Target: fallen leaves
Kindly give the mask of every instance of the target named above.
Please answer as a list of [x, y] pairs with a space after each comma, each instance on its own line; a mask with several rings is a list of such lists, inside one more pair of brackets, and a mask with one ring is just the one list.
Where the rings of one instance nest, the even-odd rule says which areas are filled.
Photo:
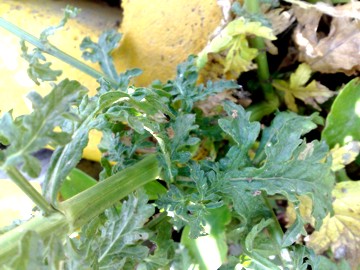
[[[319, 71], [323, 73], [334, 73], [341, 72], [350, 75], [355, 75], [359, 73], [360, 69], [360, 55], [359, 51], [360, 35], [360, 24], [359, 20], [360, 16], [360, 2], [352, 2], [345, 5], [333, 7], [324, 3], [312, 5], [298, 1], [287, 1], [294, 4], [294, 13], [297, 19], [298, 25], [294, 32], [294, 40], [298, 47], [299, 51], [299, 61], [308, 63], [313, 71]], [[324, 14], [329, 15], [331, 21], [328, 33], [321, 31], [319, 25]]]
[[274, 80], [272, 84], [278, 90], [284, 92], [284, 96], [285, 102], [288, 108], [295, 112], [299, 111], [295, 102], [295, 98], [299, 99], [310, 105], [316, 109], [320, 110], [320, 107], [317, 105], [325, 102], [329, 98], [336, 94], [332, 91], [331, 91], [326, 87], [318, 82], [314, 80], [307, 84], [311, 76], [312, 71], [309, 65], [302, 63], [293, 74], [291, 74], [289, 82], [282, 80]]

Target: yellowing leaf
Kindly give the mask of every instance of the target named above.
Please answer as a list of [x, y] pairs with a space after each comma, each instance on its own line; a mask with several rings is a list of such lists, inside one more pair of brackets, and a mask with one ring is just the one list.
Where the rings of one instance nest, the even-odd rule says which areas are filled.
[[246, 21], [243, 17], [238, 19], [230, 22], [226, 28], [224, 29], [227, 33], [228, 35], [233, 36], [241, 35], [245, 34], [249, 35], [250, 34], [260, 37], [262, 37], [271, 40], [275, 40], [276, 38], [273, 33], [273, 31], [271, 28], [264, 26], [259, 22], [250, 22]]
[[323, 224], [320, 230], [313, 233], [308, 240], [307, 245], [314, 249], [318, 253], [322, 253], [330, 248], [335, 259], [339, 259], [346, 258], [354, 269], [360, 265], [360, 194], [360, 181], [345, 181], [337, 184], [333, 192], [334, 201], [333, 206], [335, 214], [332, 217], [328, 216], [324, 219]]
[[318, 82], [314, 80], [307, 84], [311, 76], [311, 70], [310, 66], [305, 63], [302, 63], [293, 74], [291, 74], [289, 82], [282, 80], [274, 80], [273, 85], [276, 89], [285, 92], [285, 102], [289, 109], [296, 112], [299, 111], [295, 102], [295, 98], [299, 99], [310, 105], [316, 109], [321, 110], [321, 108], [317, 105], [325, 102], [329, 98], [336, 94], [332, 91], [331, 91], [326, 87]]
[[355, 160], [360, 151], [360, 142], [356, 141], [352, 141], [341, 147], [338, 146], [340, 145], [336, 145], [331, 151], [332, 157], [332, 170], [335, 171], [339, 170], [343, 168], [348, 164]]
[[[250, 48], [247, 38], [249, 35], [256, 36], [271, 40], [276, 39], [271, 28], [265, 27], [259, 22], [253, 22], [247, 21], [243, 18], [239, 18], [230, 22], [229, 22], [225, 28], [208, 44], [198, 56], [197, 63], [198, 68], [202, 70], [203, 76], [207, 77], [215, 77], [210, 74], [214, 72], [220, 76], [224, 75], [228, 78], [236, 78], [241, 73], [256, 68], [256, 66], [253, 62], [258, 53], [258, 50], [254, 48]], [[212, 57], [211, 61], [209, 61], [209, 55], [217, 54], [221, 57]], [[222, 67], [221, 72], [219, 72], [218, 67], [219, 63]], [[216, 71], [214, 71], [212, 67], [215, 67]]]
[[228, 71], [234, 71], [236, 75], [255, 67], [252, 61], [257, 55], [257, 49], [249, 48], [248, 41], [246, 40], [246, 36], [240, 36], [238, 39], [234, 40], [226, 56], [224, 74]]
[[[315, 224], [315, 219], [311, 216], [312, 210], [312, 201], [310, 197], [309, 196], [301, 195], [303, 196], [299, 196], [300, 204], [299, 209], [301, 217], [304, 219], [305, 223], [307, 223], [313, 225]], [[296, 218], [296, 212], [294, 206], [290, 201], [289, 205], [286, 210], [286, 215], [288, 223], [287, 223], [286, 227], [289, 227], [295, 222]]]

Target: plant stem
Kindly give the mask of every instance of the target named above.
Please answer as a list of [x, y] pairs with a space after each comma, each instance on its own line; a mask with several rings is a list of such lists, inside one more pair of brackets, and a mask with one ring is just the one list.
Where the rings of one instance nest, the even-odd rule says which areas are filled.
[[263, 199], [266, 205], [271, 213], [273, 222], [268, 226], [269, 232], [276, 241], [279, 247], [283, 246], [282, 245], [282, 240], [284, 235], [282, 229], [280, 225], [269, 201], [269, 200], [265, 194], [262, 194]]
[[159, 176], [160, 170], [156, 155], [154, 154], [148, 156], [141, 161], [132, 166], [125, 169], [115, 174], [92, 187], [82, 192], [59, 204], [59, 209], [63, 211], [72, 229], [78, 228], [85, 224], [94, 217], [102, 213], [103, 211], [141, 186], [156, 179]]
[[281, 227], [279, 222], [275, 214], [269, 201], [269, 200], [265, 194], [262, 194], [262, 196], [266, 205], [270, 211], [271, 213], [273, 222], [268, 226], [268, 229], [270, 234], [276, 241], [278, 245], [281, 250], [280, 251], [279, 257], [284, 266], [285, 266], [284, 257], [285, 257], [289, 258], [290, 256], [289, 252], [286, 248], [282, 248], [282, 246], [284, 234]]
[[59, 205], [64, 214], [53, 210], [49, 216], [38, 216], [6, 233], [0, 236], [0, 265], [10, 258], [15, 254], [22, 237], [27, 231], [31, 230], [37, 232], [44, 241], [51, 236], [64, 238], [65, 234], [83, 226], [92, 219], [139, 187], [154, 180], [158, 177], [160, 170], [156, 154], [154, 154], [148, 156], [138, 163], [119, 172], [86, 190], [63, 202]]
[[30, 34], [8, 21], [0, 17], [0, 27], [1, 27], [17, 36], [22, 39], [32, 44], [44, 52], [53, 56], [72, 66], [94, 78], [98, 79], [102, 77], [106, 78], [106, 80], [110, 82], [113, 87], [116, 88], [118, 84], [111, 78], [106, 77], [105, 75], [82, 62], [75, 58], [65, 53], [54, 46], [48, 43], [44, 43], [34, 36]]
[[3, 265], [11, 260], [17, 252], [22, 236], [28, 231], [34, 231], [38, 233], [41, 237], [45, 241], [52, 237], [58, 237], [63, 238], [68, 231], [69, 227], [65, 216], [61, 213], [57, 212], [54, 212], [50, 215], [45, 217], [41, 215], [34, 218], [26, 222], [6, 233], [0, 236], [0, 265]]
[[[258, 55], [256, 58], [258, 78], [263, 91], [265, 100], [265, 104], [259, 104], [249, 107], [249, 109], [252, 113], [252, 120], [259, 120], [264, 116], [269, 114], [275, 111], [279, 104], [278, 97], [275, 92], [271, 84], [269, 68], [267, 59], [266, 50], [266, 46], [263, 38], [259, 37], [249, 38], [250, 45], [258, 50]], [[259, 0], [245, 0], [245, 7], [248, 12], [254, 14], [260, 13], [260, 5]]]
[[55, 211], [45, 199], [28, 181], [16, 167], [12, 166], [8, 166], [4, 169], [7, 174], [12, 180], [39, 208], [43, 211], [44, 215], [48, 215]]

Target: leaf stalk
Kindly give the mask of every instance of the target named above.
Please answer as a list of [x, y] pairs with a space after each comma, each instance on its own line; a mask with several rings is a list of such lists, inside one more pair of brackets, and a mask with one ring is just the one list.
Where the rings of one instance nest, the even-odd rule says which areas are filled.
[[117, 83], [113, 79], [108, 77], [75, 58], [65, 53], [56, 47], [48, 43], [44, 43], [39, 39], [20, 28], [8, 21], [3, 18], [0, 18], [0, 27], [1, 27], [17, 36], [18, 37], [30, 43], [38, 48], [42, 51], [59, 59], [66, 63], [96, 79], [104, 77], [108, 81], [109, 81], [114, 88], [117, 88]]
[[13, 166], [5, 166], [5, 171], [7, 174], [12, 180], [30, 199], [41, 209], [45, 216], [49, 215], [53, 212], [55, 211], [45, 199], [29, 182], [17, 168]]
[[[258, 55], [255, 60], [257, 64], [257, 72], [259, 81], [266, 101], [262, 103], [254, 105], [249, 107], [249, 111], [251, 111], [252, 115], [251, 120], [260, 120], [264, 116], [269, 114], [273, 112], [278, 108], [279, 104], [279, 99], [274, 90], [271, 84], [271, 80], [267, 58], [266, 51], [266, 46], [263, 38], [259, 37], [249, 38], [250, 45], [258, 50]], [[245, 0], [244, 4], [247, 11], [253, 14], [261, 13], [259, 0]]]

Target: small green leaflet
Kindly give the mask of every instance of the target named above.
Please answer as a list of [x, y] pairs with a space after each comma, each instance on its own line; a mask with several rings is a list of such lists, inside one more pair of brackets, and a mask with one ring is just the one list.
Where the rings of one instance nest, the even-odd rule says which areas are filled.
[[68, 5], [67, 5], [64, 10], [64, 15], [62, 19], [59, 24], [55, 26], [51, 26], [42, 31], [40, 35], [40, 40], [45, 43], [48, 43], [48, 37], [52, 35], [58, 30], [64, 27], [68, 20], [77, 16], [81, 10], [78, 8]]
[[59, 70], [54, 70], [49, 67], [53, 64], [50, 62], [46, 62], [46, 58], [42, 53], [40, 49], [37, 48], [33, 49], [32, 53], [28, 53], [28, 48], [23, 40], [19, 43], [21, 43], [21, 48], [22, 52], [21, 56], [30, 64], [27, 70], [28, 76], [38, 85], [40, 85], [39, 79], [42, 81], [56, 81], [58, 77], [63, 73]]
[[[32, 53], [28, 53], [28, 48], [25, 43], [25, 41], [21, 40], [21, 44], [22, 56], [25, 60], [29, 62], [29, 67], [27, 71], [30, 78], [38, 85], [40, 84], [39, 79], [42, 81], [56, 81], [58, 76], [62, 75], [62, 71], [58, 70], [54, 70], [50, 67], [52, 63], [50, 62], [46, 62], [46, 59], [42, 52], [39, 48], [34, 48]], [[77, 8], [67, 5], [64, 11], [64, 16], [60, 22], [57, 26], [52, 26], [45, 29], [40, 35], [40, 40], [43, 44], [49, 48], [46, 49], [51, 50], [51, 46], [48, 40], [49, 36], [54, 34], [57, 30], [62, 28], [70, 18], [74, 18], [78, 14], [80, 10]]]
[[120, 78], [117, 72], [110, 54], [112, 51], [118, 44], [121, 38], [121, 34], [120, 34], [114, 30], [110, 30], [103, 33], [99, 38], [98, 44], [94, 42], [88, 37], [84, 38], [79, 48], [84, 52], [82, 56], [85, 60], [89, 60], [92, 62], [99, 62], [101, 68], [108, 77], [119, 83]]
[[187, 61], [177, 66], [177, 75], [174, 81], [170, 81], [163, 87], [173, 95], [174, 106], [177, 107], [177, 103], [180, 102], [180, 106], [183, 112], [190, 112], [197, 101], [204, 100], [211, 95], [222, 92], [228, 89], [236, 89], [240, 86], [234, 81], [225, 80], [221, 80], [214, 82], [209, 81], [206, 85], [201, 84], [197, 86], [198, 74], [198, 69], [194, 66], [196, 58], [194, 56], [190, 56]]

